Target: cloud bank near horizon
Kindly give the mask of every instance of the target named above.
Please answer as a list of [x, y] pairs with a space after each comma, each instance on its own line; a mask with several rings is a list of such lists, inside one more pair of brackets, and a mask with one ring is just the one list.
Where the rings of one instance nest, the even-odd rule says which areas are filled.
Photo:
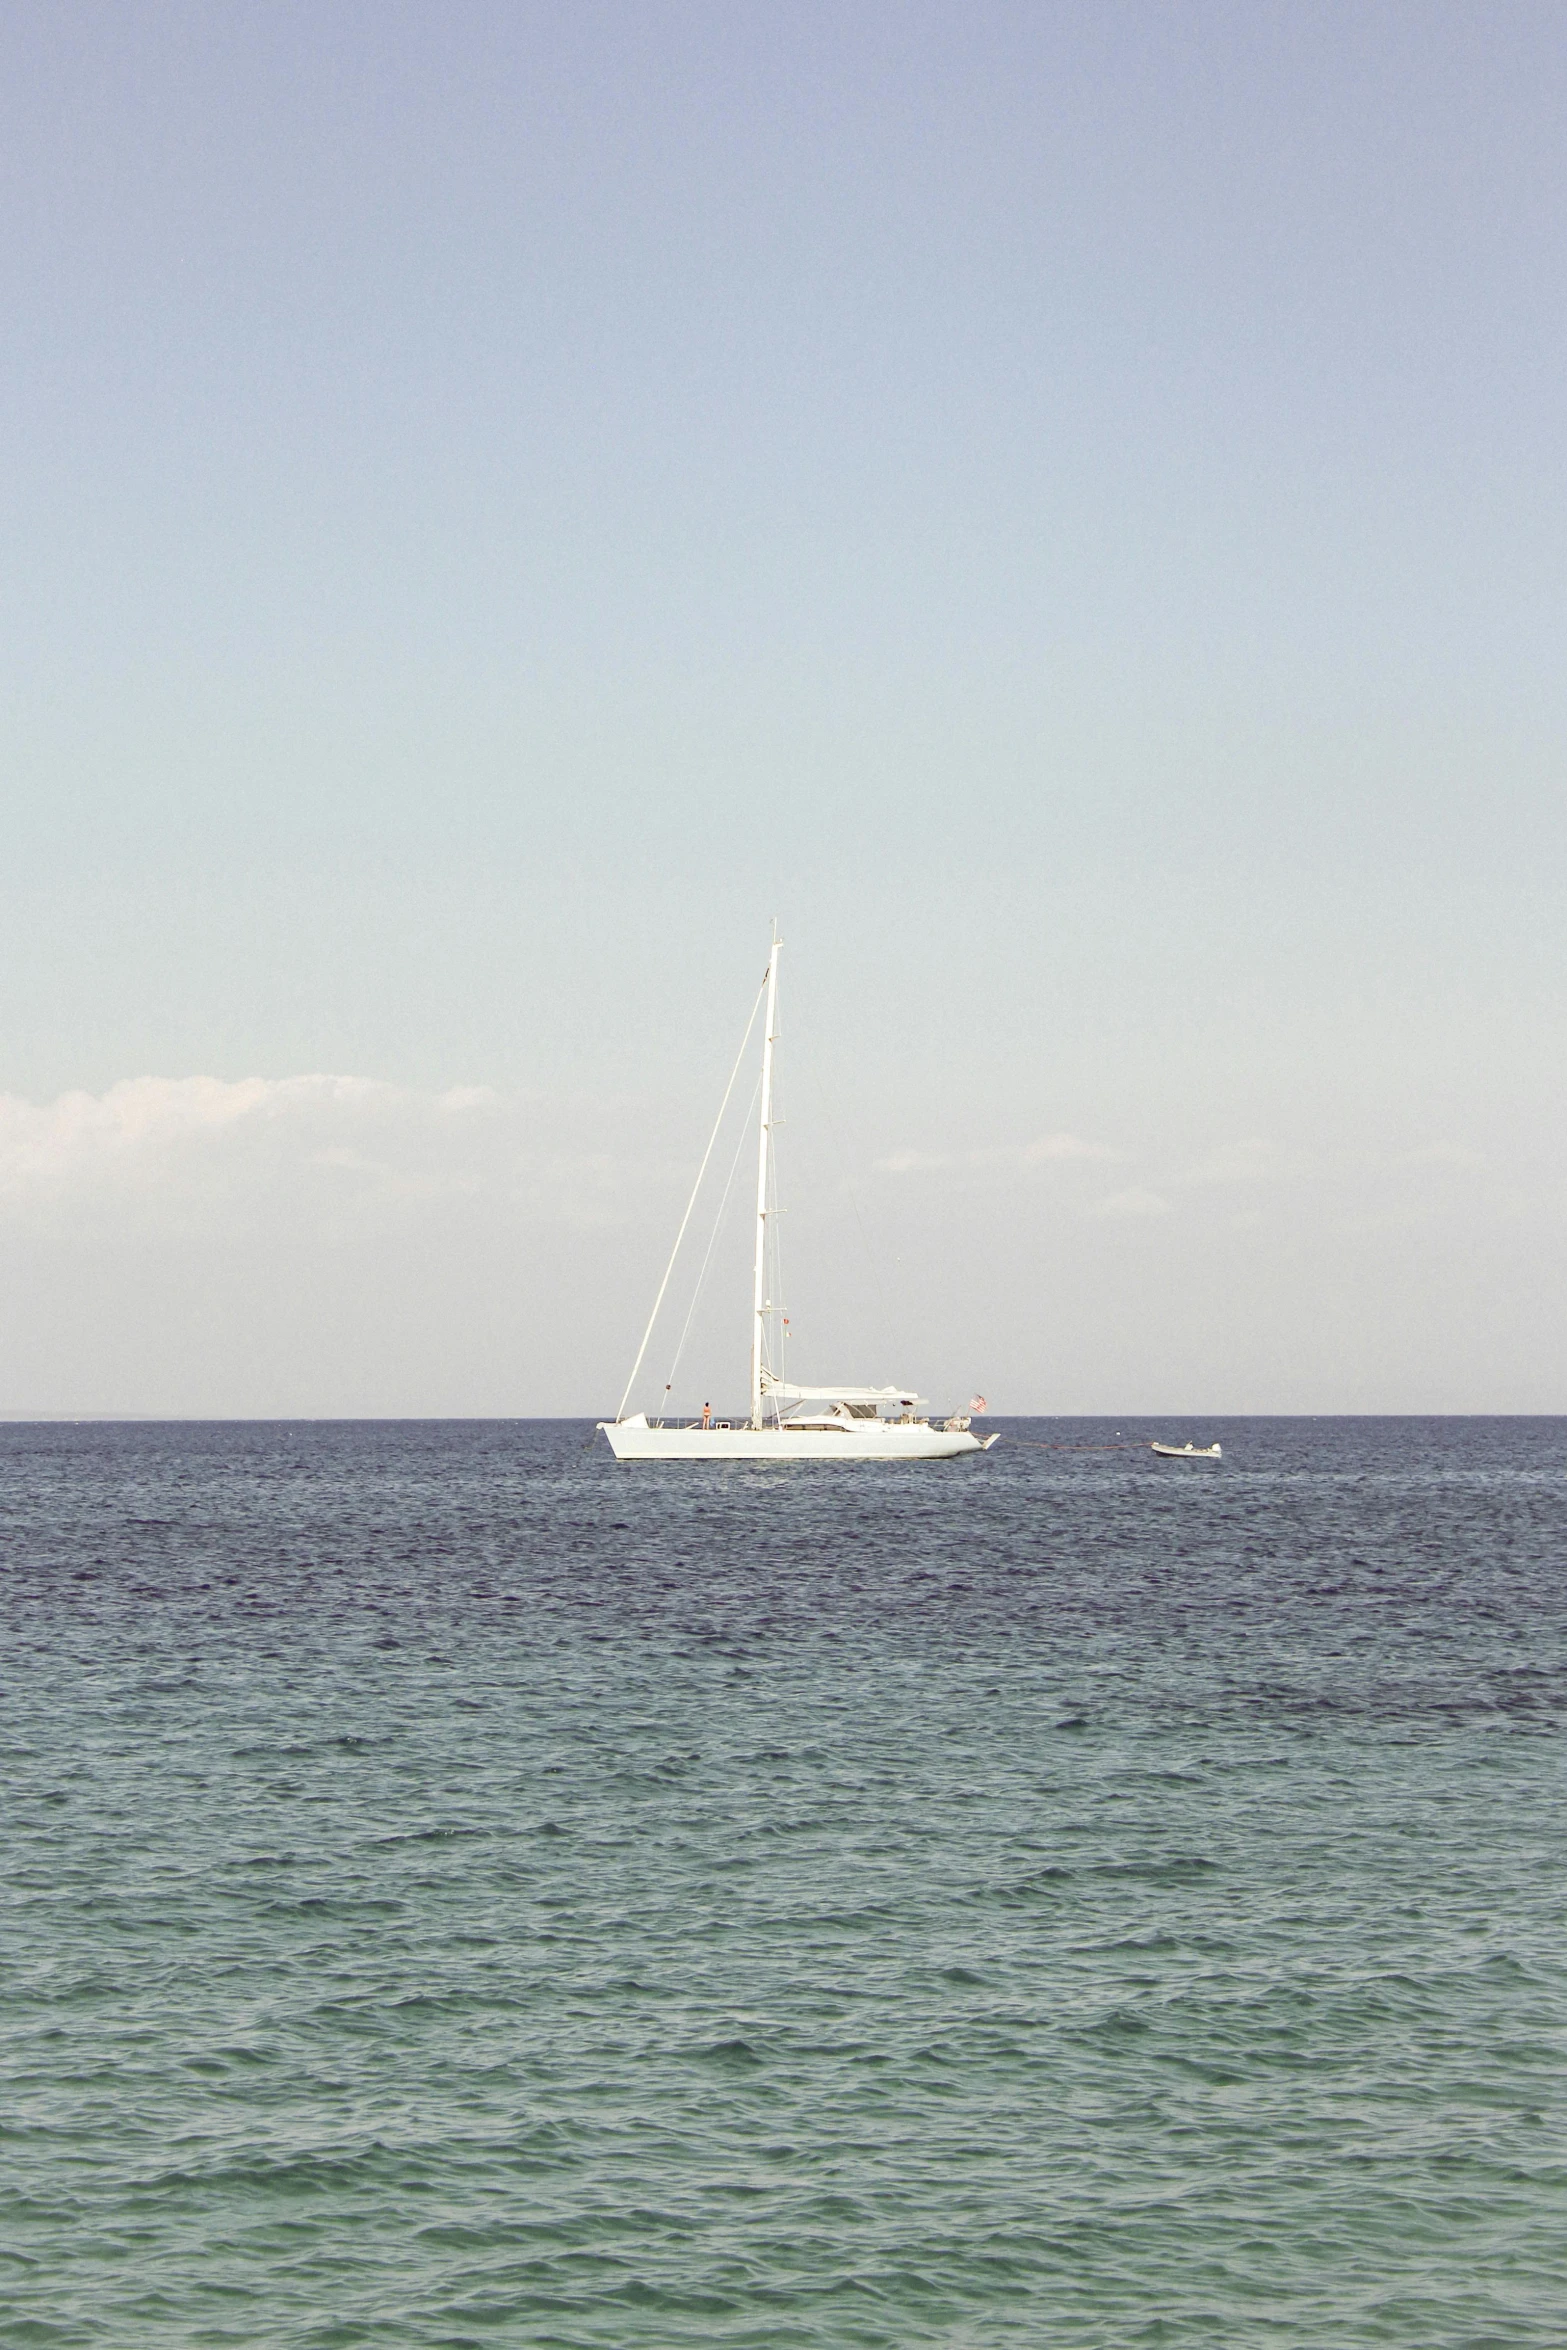
[[616, 1214], [617, 1168], [601, 1141], [603, 1109], [464, 1085], [431, 1092], [362, 1076], [312, 1073], [281, 1078], [133, 1077], [95, 1093], [74, 1089], [44, 1104], [0, 1094], [0, 1218], [90, 1219], [100, 1211], [145, 1222], [216, 1222], [233, 1230], [292, 1209], [331, 1228], [340, 1218], [389, 1220], [423, 1203], [495, 1196], [540, 1217], [590, 1223]]
[[[605, 1411], [612, 1407], [671, 1241], [701, 1142], [643, 1103], [316, 1072], [278, 1078], [136, 1077], [41, 1103], [0, 1095], [0, 1410], [164, 1411], [194, 1415]], [[909, 1377], [933, 1394], [979, 1383], [1004, 1410], [1268, 1409], [1554, 1409], [1562, 1341], [1549, 1278], [1521, 1288], [1508, 1268], [1558, 1256], [1567, 1192], [1555, 1170], [1442, 1136], [1336, 1157], [1254, 1136], [1097, 1139], [1057, 1128], [1028, 1139], [932, 1135], [933, 1149], [871, 1147], [865, 1178], [815, 1159], [808, 1120], [789, 1135], [790, 1305], [812, 1376]], [[691, 1360], [702, 1389], [721, 1393], [743, 1334], [745, 1221], [732, 1206]], [[1472, 1365], [1467, 1388], [1442, 1367]]]

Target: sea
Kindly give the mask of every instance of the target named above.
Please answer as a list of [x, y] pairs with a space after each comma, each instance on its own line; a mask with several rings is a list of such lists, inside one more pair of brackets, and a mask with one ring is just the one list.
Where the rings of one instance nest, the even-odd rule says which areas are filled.
[[[811, 2348], [1518, 2350], [1567, 2342], [1567, 1421], [1360, 1419], [1008, 1421], [992, 1454], [943, 1464], [616, 1465], [588, 1423], [12, 1424], [0, 1429], [0, 2343], [100, 2350]], [[1218, 1464], [1156, 1461], [1153, 1435], [1224, 1446]]]

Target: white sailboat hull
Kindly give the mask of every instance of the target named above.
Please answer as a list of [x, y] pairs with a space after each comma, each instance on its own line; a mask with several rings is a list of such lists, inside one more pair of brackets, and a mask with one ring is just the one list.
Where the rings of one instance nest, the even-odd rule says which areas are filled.
[[883, 1461], [944, 1459], [989, 1450], [998, 1436], [979, 1437], [967, 1431], [937, 1429], [926, 1423], [881, 1422], [831, 1429], [779, 1426], [714, 1428], [653, 1426], [640, 1416], [622, 1421], [599, 1423], [617, 1460]]

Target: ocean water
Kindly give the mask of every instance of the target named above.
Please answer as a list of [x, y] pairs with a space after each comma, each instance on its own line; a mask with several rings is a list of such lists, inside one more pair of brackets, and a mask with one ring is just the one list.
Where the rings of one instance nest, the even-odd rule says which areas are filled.
[[1252, 2346], [1518, 2350], [1567, 2341], [1567, 1806], [1567, 1422], [1358, 1420], [1185, 1423], [1167, 1433], [1224, 1439], [1222, 1467], [1157, 1465], [1135, 1423], [1021, 1422], [987, 1459], [934, 1466], [616, 1467], [579, 1424], [12, 1426], [0, 1431], [4, 1907], [0, 1907], [0, 2342], [168, 2350], [189, 2346], [688, 2345]]

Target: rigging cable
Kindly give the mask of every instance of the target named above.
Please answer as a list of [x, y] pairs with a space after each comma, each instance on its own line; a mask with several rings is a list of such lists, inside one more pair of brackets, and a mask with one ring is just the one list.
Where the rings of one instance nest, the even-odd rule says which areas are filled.
[[648, 1346], [718, 1135], [766, 988], [765, 977], [746, 1024], [745, 1031], [695, 1183], [639, 1349], [615, 1416], [617, 1422], [622, 1418]]
[[713, 1226], [664, 1391], [666, 1400], [670, 1393], [703, 1290], [715, 1247], [718, 1240], [741, 1155], [749, 1136], [749, 1113], [755, 1104], [761, 1081], [758, 1074], [745, 1118], [741, 1122], [736, 1145]]

